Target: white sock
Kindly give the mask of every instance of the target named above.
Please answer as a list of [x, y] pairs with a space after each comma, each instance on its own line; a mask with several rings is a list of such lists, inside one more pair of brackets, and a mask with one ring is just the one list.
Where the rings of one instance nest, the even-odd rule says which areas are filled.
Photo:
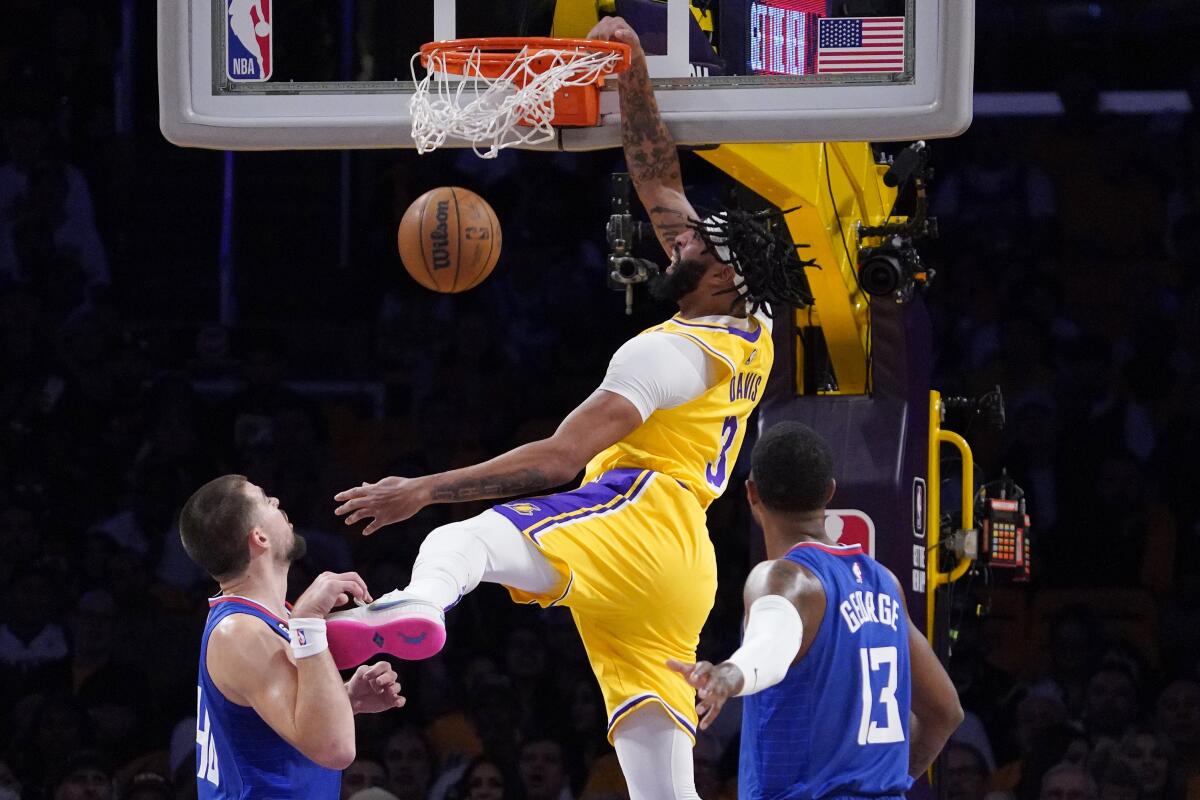
[[540, 551], [503, 516], [490, 509], [473, 518], [440, 527], [430, 532], [422, 544], [413, 568], [411, 581], [404, 591], [447, 610], [482, 581], [502, 584], [533, 593], [549, 593], [562, 584], [561, 576]]
[[630, 800], [700, 800], [695, 788], [691, 738], [671, 720], [664, 708], [656, 703], [647, 703], [620, 721], [614, 733], [614, 746], [629, 790]]

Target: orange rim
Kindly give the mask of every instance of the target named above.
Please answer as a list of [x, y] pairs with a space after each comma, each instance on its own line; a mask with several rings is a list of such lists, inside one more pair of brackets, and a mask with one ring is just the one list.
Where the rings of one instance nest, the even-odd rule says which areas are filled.
[[[506, 67], [526, 48], [595, 53], [619, 53], [622, 59], [614, 64], [610, 74], [621, 73], [629, 67], [631, 56], [629, 46], [624, 43], [600, 40], [545, 37], [479, 37], [431, 42], [421, 46], [420, 53], [422, 66], [427, 67], [432, 53], [440, 52], [447, 70], [460, 74], [473, 51], [478, 48], [480, 65], [489, 68], [489, 72], [502, 65]], [[549, 60], [532, 59], [529, 67], [536, 72], [544, 71], [544, 64], [548, 66]], [[597, 80], [604, 79], [602, 74]]]

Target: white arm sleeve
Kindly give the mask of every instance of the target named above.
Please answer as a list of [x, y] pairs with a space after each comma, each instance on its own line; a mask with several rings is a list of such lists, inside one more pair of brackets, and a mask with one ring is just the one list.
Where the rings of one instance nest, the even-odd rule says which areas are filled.
[[644, 422], [655, 410], [675, 407], [698, 397], [715, 384], [715, 371], [711, 360], [699, 346], [683, 337], [663, 332], [656, 332], [636, 336], [620, 347], [612, 357], [604, 380], [599, 388], [620, 395], [628, 400], [636, 407]]
[[803, 635], [803, 623], [794, 603], [779, 595], [764, 595], [751, 604], [742, 645], [728, 660], [739, 668], [744, 678], [743, 687], [738, 696], [753, 694], [780, 683], [800, 649]]

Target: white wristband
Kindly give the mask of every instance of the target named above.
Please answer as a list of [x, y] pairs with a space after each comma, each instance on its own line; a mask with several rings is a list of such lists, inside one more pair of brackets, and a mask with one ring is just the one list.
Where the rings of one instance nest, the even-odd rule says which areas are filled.
[[328, 649], [326, 630], [326, 620], [318, 618], [294, 618], [289, 621], [290, 643], [295, 658], [300, 659], [316, 655]]
[[770, 687], [782, 681], [800, 648], [803, 637], [803, 623], [798, 611], [791, 601], [779, 595], [767, 595], [757, 599], [750, 607], [742, 645], [728, 660], [740, 669], [743, 676], [743, 688], [736, 696], [749, 695]]

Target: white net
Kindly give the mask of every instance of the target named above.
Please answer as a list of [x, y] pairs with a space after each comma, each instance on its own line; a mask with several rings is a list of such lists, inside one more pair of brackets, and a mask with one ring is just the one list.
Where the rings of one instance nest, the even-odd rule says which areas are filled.
[[426, 77], [417, 80], [418, 54], [414, 56], [412, 65], [416, 89], [410, 101], [412, 136], [419, 153], [427, 153], [443, 145], [449, 137], [471, 142], [476, 154], [483, 158], [493, 158], [504, 148], [521, 145], [534, 145], [554, 139], [555, 94], [561, 89], [593, 84], [612, 71], [623, 58], [619, 52], [527, 46], [518, 53], [500, 76], [488, 77], [481, 71], [482, 53], [477, 46], [466, 57], [461, 76], [446, 69], [447, 54], [439, 49], [429, 55]]

